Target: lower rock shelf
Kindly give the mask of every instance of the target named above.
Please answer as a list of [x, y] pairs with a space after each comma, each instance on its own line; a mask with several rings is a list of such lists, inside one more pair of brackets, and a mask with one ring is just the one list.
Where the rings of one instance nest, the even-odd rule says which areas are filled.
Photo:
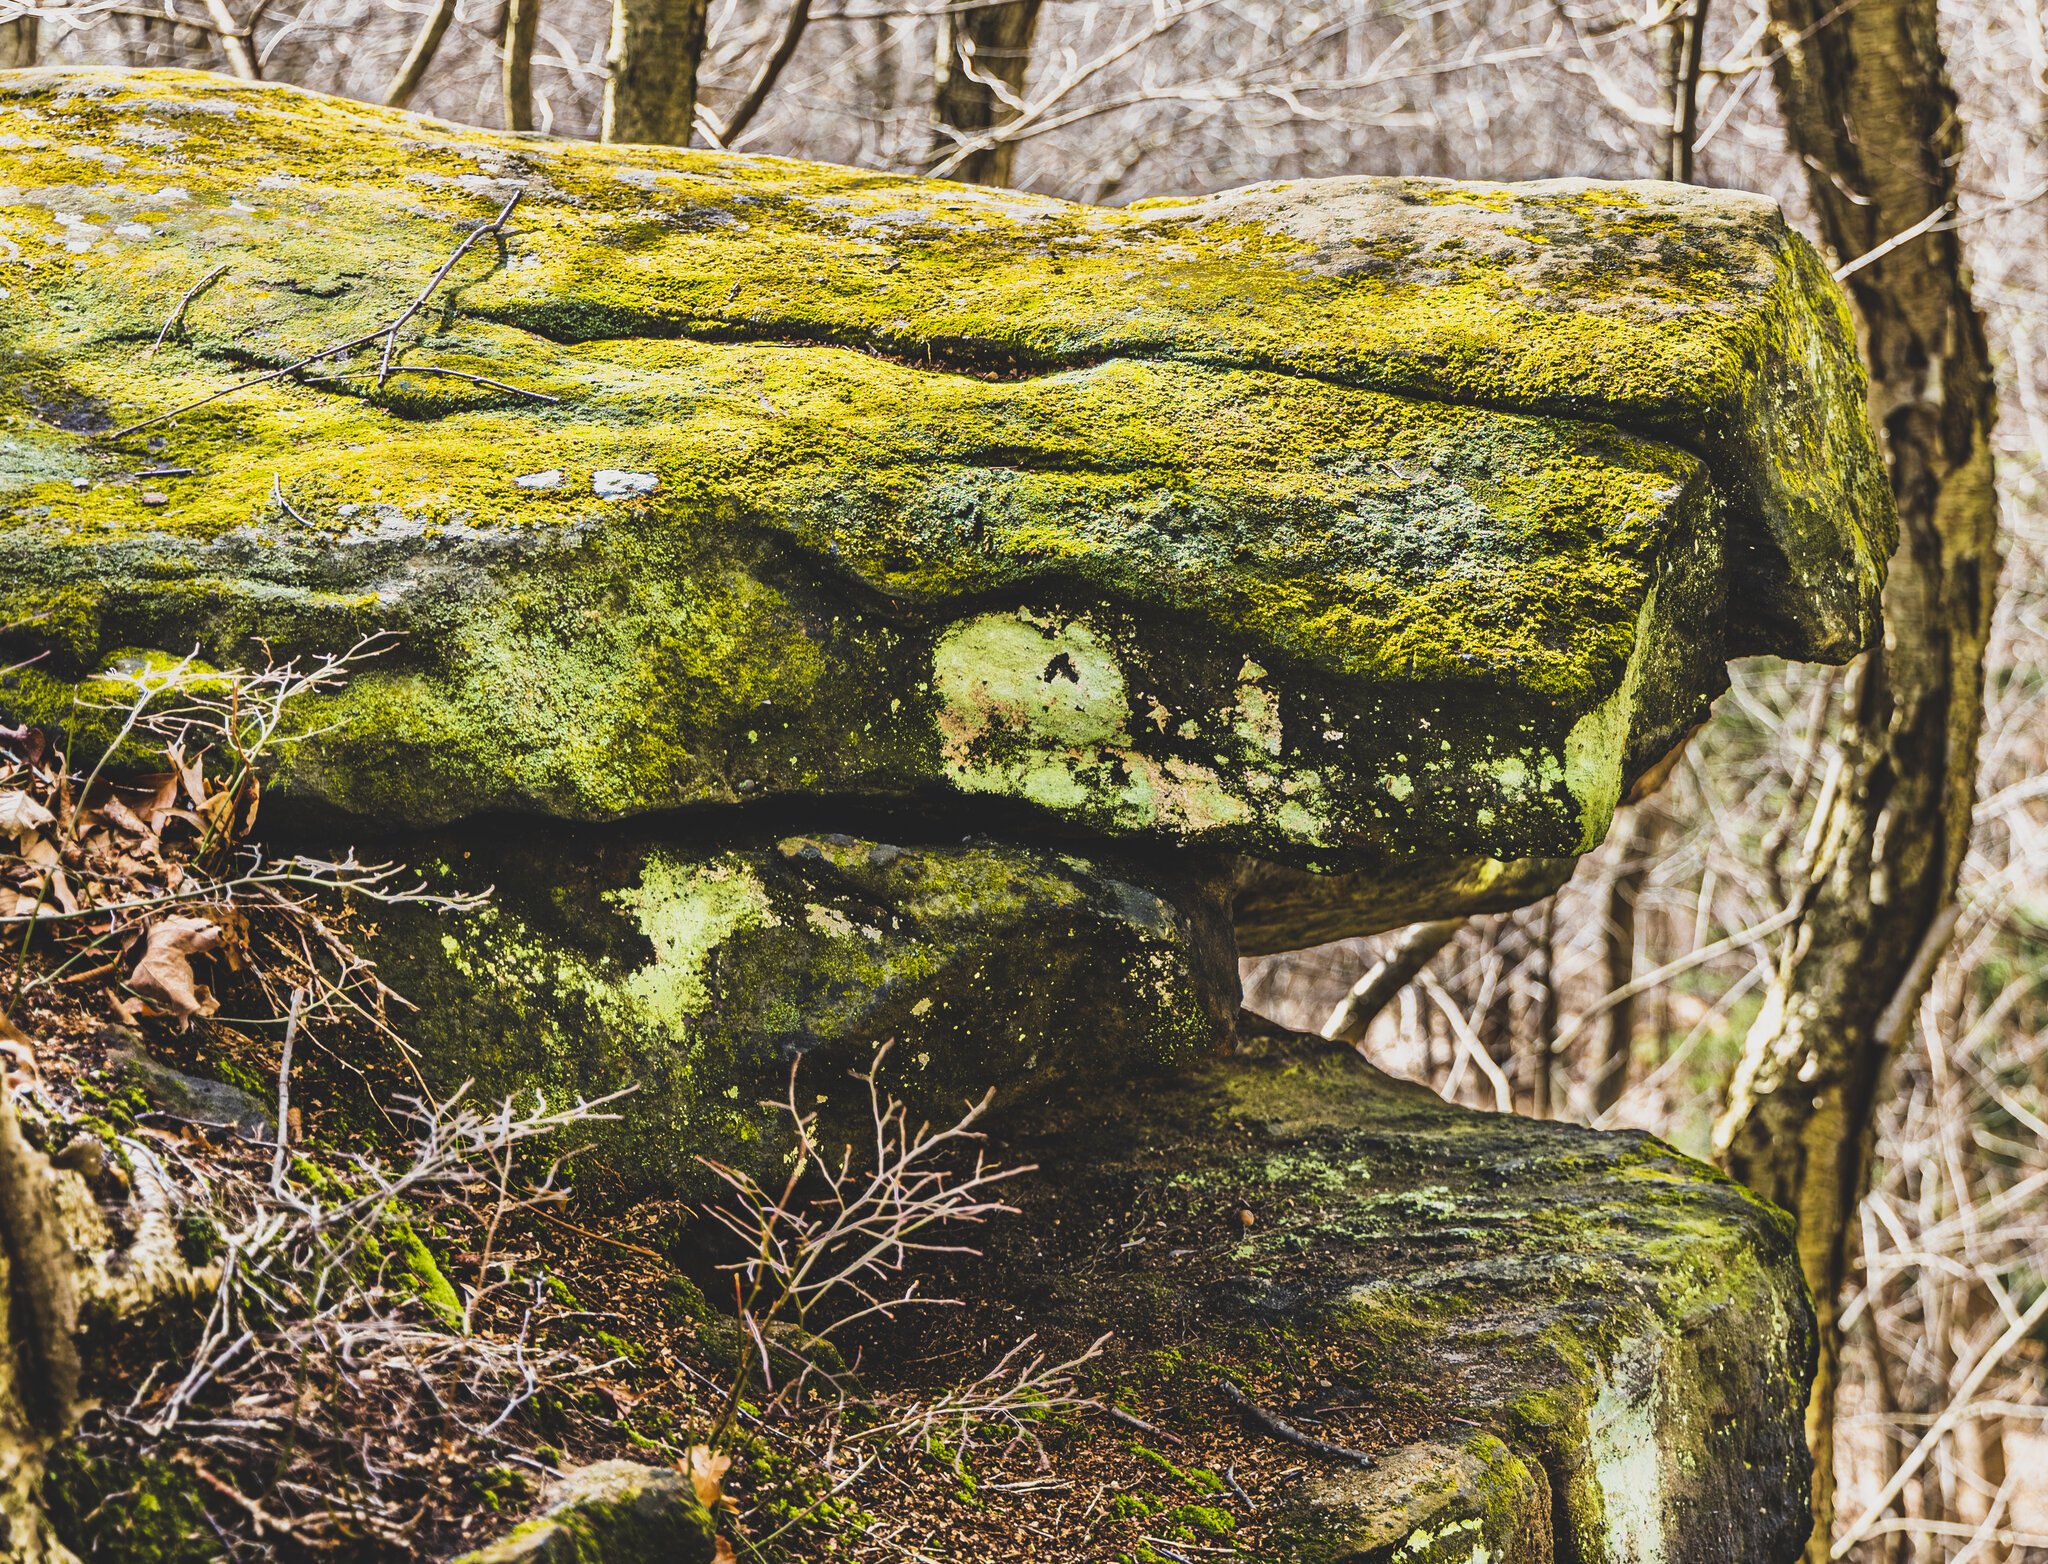
[[[1798, 1558], [1808, 1527], [1803, 1409], [1812, 1366], [1812, 1327], [1784, 1216], [1652, 1138], [1472, 1112], [1300, 1039], [1268, 1039], [1264, 1057], [1236, 1059], [1120, 1097], [1080, 1094], [1018, 1112], [997, 1136], [1001, 1154], [1040, 1165], [1013, 1197], [1021, 1214], [991, 1226], [983, 1256], [961, 1262], [938, 1287], [968, 1305], [906, 1317], [873, 1344], [869, 1364], [959, 1363], [1032, 1330], [1055, 1351], [1115, 1331], [1090, 1383], [1154, 1432], [1090, 1419], [1085, 1442], [1118, 1441], [1158, 1465], [1162, 1492], [1190, 1472], [1231, 1474], [1213, 1504], [1244, 1522], [1238, 1538], [1261, 1556], [1330, 1564], [1754, 1564]], [[1363, 1466], [1297, 1448], [1242, 1419], [1218, 1388], [1226, 1378], [1296, 1429], [1373, 1457]], [[1036, 1521], [1059, 1531], [1057, 1557], [1087, 1558], [1080, 1496]]]

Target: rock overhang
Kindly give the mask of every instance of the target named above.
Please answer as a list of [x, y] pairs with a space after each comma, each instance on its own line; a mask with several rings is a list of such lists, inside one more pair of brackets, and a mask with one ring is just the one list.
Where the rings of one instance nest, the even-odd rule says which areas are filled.
[[[14, 710], [46, 710], [105, 657], [147, 647], [236, 660], [258, 634], [288, 653], [397, 629], [400, 647], [354, 686], [284, 788], [372, 821], [423, 823], [506, 809], [588, 820], [802, 794], [1016, 806], [1101, 838], [1202, 846], [1313, 872], [1472, 864], [1490, 885], [1593, 846], [1626, 785], [1698, 719], [1738, 651], [1841, 657], [1868, 640], [1891, 523], [1840, 299], [1808, 248], [1757, 198], [1650, 185], [1323, 180], [1115, 211], [777, 160], [567, 144], [460, 129], [294, 91], [178, 73], [22, 72], [0, 93], [0, 212], [12, 250], [1, 376], [17, 399], [0, 464], [0, 547], [15, 618], [33, 617], [66, 659], [16, 681]], [[429, 301], [413, 363], [449, 373], [268, 382], [117, 441], [105, 435], [376, 326], [517, 189], [517, 224]], [[220, 267], [159, 350], [151, 343], [186, 289]]]

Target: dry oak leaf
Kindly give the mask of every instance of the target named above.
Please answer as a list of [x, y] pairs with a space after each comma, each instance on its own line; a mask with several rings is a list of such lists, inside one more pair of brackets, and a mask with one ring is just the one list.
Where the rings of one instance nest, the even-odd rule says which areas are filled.
[[32, 1039], [5, 1015], [0, 1013], [0, 1055], [9, 1061], [7, 1084], [11, 1087], [22, 1082], [34, 1079], [38, 1073], [35, 1045]]
[[714, 1553], [711, 1564], [737, 1564], [737, 1557], [728, 1539], [721, 1534], [714, 1538]]
[[0, 835], [18, 838], [40, 830], [54, 823], [55, 815], [25, 791], [11, 789], [0, 792]]
[[684, 1467], [699, 1500], [709, 1510], [716, 1511], [721, 1505], [736, 1510], [738, 1503], [723, 1493], [722, 1482], [732, 1463], [731, 1456], [713, 1452], [707, 1445], [693, 1445], [686, 1452]]
[[221, 944], [222, 932], [216, 924], [201, 917], [166, 918], [148, 929], [144, 953], [128, 980], [129, 989], [167, 1012], [183, 1025], [195, 1016], [212, 1016], [219, 1006], [209, 990], [197, 983], [190, 958], [213, 951]]
[[149, 840], [156, 835], [148, 825], [117, 797], [110, 797], [99, 806], [99, 812], [112, 824], [128, 835]]

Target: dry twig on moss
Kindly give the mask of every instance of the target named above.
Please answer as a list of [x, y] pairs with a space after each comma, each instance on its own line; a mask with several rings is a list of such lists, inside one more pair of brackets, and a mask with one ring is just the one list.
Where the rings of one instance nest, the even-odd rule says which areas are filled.
[[[468, 232], [419, 292], [395, 317], [370, 331], [320, 349], [278, 369], [253, 376], [169, 410], [129, 424], [99, 437], [109, 441], [119, 440], [248, 389], [291, 376], [314, 365], [381, 342], [374, 388], [380, 392], [391, 374], [405, 372], [446, 375], [548, 403], [559, 399], [462, 371], [395, 364], [399, 333], [427, 304], [458, 262], [485, 236], [499, 237], [524, 189], [516, 189], [493, 218]], [[174, 321], [181, 322], [190, 298], [216, 278], [210, 275], [195, 286], [163, 330], [167, 334]]]
[[1230, 1379], [1222, 1378], [1217, 1381], [1218, 1392], [1255, 1427], [1272, 1437], [1323, 1456], [1361, 1466], [1374, 1465], [1374, 1459], [1370, 1454], [1326, 1441], [1304, 1432], [1261, 1407]]

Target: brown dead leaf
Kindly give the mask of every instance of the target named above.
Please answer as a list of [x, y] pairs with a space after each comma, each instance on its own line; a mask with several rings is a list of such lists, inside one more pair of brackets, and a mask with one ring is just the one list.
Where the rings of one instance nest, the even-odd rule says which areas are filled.
[[236, 798], [225, 790], [212, 793], [207, 799], [201, 811], [207, 821], [210, 831], [217, 836], [227, 836], [233, 833], [236, 811]]
[[184, 753], [182, 743], [174, 741], [166, 746], [165, 755], [192, 810], [204, 811], [207, 807], [209, 790], [204, 775], [204, 752], [188, 762]]
[[172, 773], [146, 775], [137, 779], [138, 787], [153, 790], [152, 796], [142, 805], [139, 812], [148, 823], [152, 835], [160, 834], [166, 818], [176, 809], [178, 778]]
[[149, 841], [154, 840], [155, 832], [117, 797], [110, 797], [100, 805], [99, 812], [107, 821], [127, 835]]
[[213, 951], [221, 944], [222, 930], [209, 919], [193, 917], [163, 919], [147, 931], [144, 953], [127, 982], [130, 990], [167, 1012], [182, 1025], [195, 1016], [211, 1016], [219, 1006], [209, 990], [196, 981], [191, 958]]
[[737, 1503], [723, 1494], [722, 1482], [732, 1463], [730, 1456], [714, 1452], [706, 1445], [693, 1445], [687, 1451], [683, 1465], [700, 1502], [708, 1509], [714, 1511], [722, 1505], [737, 1509]]
[[714, 1541], [714, 1553], [711, 1564], [737, 1564], [737, 1557], [728, 1538], [719, 1534]]
[[26, 792], [18, 789], [0, 790], [0, 836], [19, 838], [41, 830], [54, 823], [55, 816], [47, 808]]
[[39, 1074], [34, 1041], [5, 1015], [0, 1013], [0, 1058], [4, 1058], [7, 1064], [7, 1085], [11, 1090], [17, 1083], [36, 1080]]

